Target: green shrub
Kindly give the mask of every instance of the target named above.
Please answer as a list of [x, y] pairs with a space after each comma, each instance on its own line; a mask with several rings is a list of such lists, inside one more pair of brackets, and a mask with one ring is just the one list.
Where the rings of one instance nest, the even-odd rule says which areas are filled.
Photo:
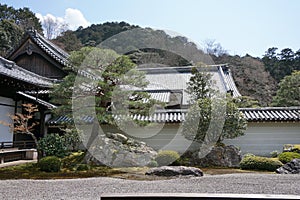
[[38, 145], [38, 149], [43, 152], [46, 156], [52, 156], [63, 157], [66, 155], [67, 151], [67, 147], [65, 144], [65, 142], [64, 137], [56, 133], [52, 133], [47, 135], [43, 138], [39, 140]]
[[157, 161], [153, 160], [152, 160], [146, 165], [149, 167], [158, 167], [158, 165]]
[[170, 165], [176, 162], [180, 157], [180, 156], [176, 151], [168, 150], [161, 150], [163, 151], [159, 151], [155, 159], [155, 160], [158, 164], [160, 166], [165, 166]]
[[45, 157], [40, 160], [39, 159], [38, 165], [41, 171], [50, 172], [56, 172], [60, 171], [61, 165], [61, 161], [58, 157], [54, 156], [47, 156], [49, 157]]
[[295, 152], [284, 152], [280, 154], [279, 154], [278, 158], [283, 164], [284, 162], [284, 164], [289, 162], [296, 158], [300, 158], [300, 154]]
[[241, 169], [250, 170], [261, 170], [274, 171], [278, 168], [282, 166], [282, 163], [279, 161], [271, 158], [255, 156], [245, 156], [240, 163], [240, 167]]
[[77, 151], [79, 150], [80, 138], [78, 133], [76, 129], [64, 129], [65, 132], [63, 136], [65, 144], [66, 148], [72, 151]]
[[247, 153], [243, 155], [243, 158], [252, 157], [256, 156], [255, 155], [251, 153]]
[[274, 158], [278, 157], [279, 153], [278, 151], [272, 151], [271, 153], [270, 151], [270, 155], [273, 159]]
[[90, 166], [86, 164], [77, 164], [76, 170], [79, 171], [86, 171], [90, 169]]
[[77, 165], [81, 163], [85, 156], [85, 152], [74, 152], [72, 153], [68, 156], [64, 157], [62, 160], [62, 167], [65, 168], [71, 169], [75, 167]]

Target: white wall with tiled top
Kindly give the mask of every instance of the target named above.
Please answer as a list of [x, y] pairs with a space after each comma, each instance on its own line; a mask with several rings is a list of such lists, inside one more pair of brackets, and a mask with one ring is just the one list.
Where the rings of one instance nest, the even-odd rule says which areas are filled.
[[300, 144], [300, 122], [259, 122], [261, 123], [253, 122], [249, 122], [245, 135], [234, 139], [226, 140], [225, 141], [226, 144], [231, 144], [240, 147], [242, 154], [251, 153], [257, 155], [266, 156], [270, 156], [270, 152], [277, 151], [282, 152], [284, 144]]

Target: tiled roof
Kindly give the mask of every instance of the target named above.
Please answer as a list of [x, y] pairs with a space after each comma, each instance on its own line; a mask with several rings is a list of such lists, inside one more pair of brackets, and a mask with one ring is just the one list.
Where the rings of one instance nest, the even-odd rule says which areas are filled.
[[[244, 115], [248, 122], [252, 122], [259, 121], [263, 122], [272, 121], [289, 121], [300, 122], [300, 107], [266, 107], [264, 108], [240, 108], [240, 110]], [[151, 122], [162, 123], [179, 123], [184, 121], [188, 113], [188, 109], [168, 109], [164, 110], [157, 110], [152, 116], [133, 115], [128, 116], [134, 120]], [[59, 116], [48, 121], [48, 125], [59, 125], [65, 123], [72, 123], [72, 118], [65, 116]], [[89, 123], [89, 124], [93, 123], [94, 118], [89, 116], [85, 116], [81, 118], [83, 123]], [[116, 116], [115, 117], [116, 120], [120, 119], [120, 117]]]
[[39, 104], [40, 104], [48, 108], [49, 109], [53, 109], [58, 107], [48, 102], [32, 96], [27, 94], [23, 92], [19, 92], [21, 91], [17, 92], [18, 94], [23, 96], [36, 102]]
[[[73, 123], [73, 119], [72, 117], [64, 116], [58, 116], [56, 117], [51, 119], [46, 123], [51, 126], [66, 124]], [[83, 123], [87, 123], [89, 124], [93, 123], [94, 119], [94, 117], [89, 116], [85, 116], [80, 119]]]
[[[192, 76], [191, 69], [192, 71], [193, 66], [187, 66], [183, 67], [174, 67], [152, 68], [142, 68], [138, 70], [144, 71], [146, 79], [150, 84], [144, 89], [147, 91], [152, 91], [169, 90], [171, 91], [178, 90], [182, 91], [183, 95], [182, 104], [184, 105], [188, 105], [190, 100], [190, 96], [186, 91], [188, 82]], [[228, 92], [232, 93], [233, 97], [237, 97], [242, 95], [238, 91], [230, 72], [226, 65], [211, 65], [204, 68], [196, 68], [200, 71], [203, 71], [212, 74], [212, 79], [215, 83], [215, 88], [221, 92]]]
[[240, 108], [239, 110], [243, 113], [246, 118], [248, 122], [270, 121], [295, 121], [299, 122], [300, 120], [300, 107], [264, 107], [262, 108]]
[[58, 62], [65, 66], [69, 66], [69, 64], [68, 60], [69, 54], [48, 40], [46, 39], [35, 30], [30, 30], [29, 29], [28, 34], [33, 41], [50, 56]]
[[[187, 109], [180, 109], [174, 110], [176, 109], [171, 109], [169, 110], [158, 110], [151, 116], [134, 115], [130, 115], [129, 117], [134, 120], [152, 122], [163, 123], [167, 122], [171, 123], [178, 122], [183, 122], [185, 119], [187, 113]], [[52, 119], [48, 121], [48, 125], [58, 125], [66, 123], [70, 123], [73, 122], [72, 118], [70, 117], [64, 116], [60, 116]], [[94, 118], [90, 116], [85, 116], [80, 119], [83, 123], [87, 123], [89, 124], [93, 123]], [[113, 117], [117, 120], [121, 118], [120, 117], [116, 115]]]
[[[145, 116], [137, 114], [133, 115], [130, 115], [129, 117], [134, 120], [141, 121], [153, 122], [160, 123], [164, 123], [168, 122], [171, 123], [182, 122], [184, 121], [187, 114], [187, 110], [185, 109], [171, 109], [169, 110], [157, 110], [153, 115], [149, 116]], [[116, 119], [119, 117], [115, 116]]]
[[225, 87], [227, 91], [231, 93], [233, 97], [237, 97], [241, 96], [241, 95], [238, 90], [236, 86], [233, 78], [229, 68], [228, 69], [227, 65], [221, 65], [223, 66], [219, 66], [219, 72], [221, 76], [221, 80], [222, 80]]
[[0, 57], [0, 74], [5, 76], [9, 77], [25, 82], [38, 86], [46, 88], [50, 88], [57, 80], [55, 79], [51, 79], [41, 76], [29, 71], [25, 70], [25, 69], [18, 66], [13, 62], [3, 58], [4, 57]]
[[168, 103], [170, 100], [170, 96], [171, 92], [169, 91], [151, 91], [150, 93], [149, 91], [150, 98], [161, 102]]

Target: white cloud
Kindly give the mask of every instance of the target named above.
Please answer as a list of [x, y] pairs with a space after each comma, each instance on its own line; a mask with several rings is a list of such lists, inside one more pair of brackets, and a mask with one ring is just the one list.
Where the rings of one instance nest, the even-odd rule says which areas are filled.
[[77, 29], [80, 26], [84, 27], [84, 28], [90, 25], [90, 24], [85, 18], [81, 12], [81, 11], [77, 9], [67, 8], [65, 12], [64, 21], [68, 24], [70, 29], [73, 30]]
[[42, 14], [38, 13], [36, 13], [36, 17], [41, 21], [42, 25], [43, 25], [46, 20], [50, 19], [60, 25], [68, 25], [67, 28], [72, 30], [76, 30], [79, 26], [85, 27], [84, 28], [90, 25], [90, 22], [87, 21], [84, 16], [79, 9], [68, 8], [65, 10], [65, 14], [64, 17], [57, 17], [51, 14], [46, 14], [44, 17]]

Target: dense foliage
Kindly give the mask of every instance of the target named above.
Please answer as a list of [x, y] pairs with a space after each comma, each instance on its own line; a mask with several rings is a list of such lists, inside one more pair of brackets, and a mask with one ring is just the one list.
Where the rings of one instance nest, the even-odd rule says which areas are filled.
[[48, 172], [59, 172], [61, 168], [61, 161], [58, 157], [54, 156], [47, 156], [49, 157], [45, 157], [39, 160], [38, 165], [41, 171]]
[[61, 48], [68, 52], [76, 51], [83, 47], [83, 46], [80, 40], [79, 40], [74, 32], [70, 30], [67, 30], [60, 35], [54, 39], [53, 38], [53, 42]]
[[42, 31], [42, 27], [38, 19], [33, 12], [28, 9], [30, 8], [24, 8], [16, 9], [5, 4], [0, 4], [0, 56], [4, 56], [8, 54], [20, 41], [25, 31], [26, 32], [29, 28], [33, 28], [36, 30], [41, 33]]
[[300, 71], [295, 71], [290, 75], [288, 75], [283, 78], [280, 82], [279, 84], [279, 88], [277, 92], [275, 97], [273, 99], [273, 103], [272, 101], [273, 106], [300, 106]]
[[[144, 74], [136, 70], [136, 65], [126, 56], [120, 56], [111, 50], [106, 50], [95, 47], [84, 47], [78, 51], [71, 52], [70, 60], [74, 68], [74, 71], [86, 70], [91, 72], [96, 79], [95, 81], [87, 77], [79, 75], [77, 76], [74, 72], [70, 72], [61, 83], [55, 86], [51, 95], [54, 103], [60, 105], [55, 111], [58, 114], [68, 115], [72, 113], [72, 99], [78, 101], [89, 96], [95, 96], [95, 109], [98, 120], [101, 123], [106, 123], [110, 124], [114, 122], [112, 115], [112, 108], [121, 113], [124, 109], [129, 108], [129, 112], [137, 114], [146, 115], [153, 104], [155, 100], [150, 100], [150, 95], [144, 92], [139, 92], [122, 90], [119, 86], [127, 86], [130, 88], [143, 88], [149, 83], [145, 81]], [[113, 98], [119, 100], [112, 105], [111, 103]], [[75, 79], [77, 80], [76, 85], [74, 87]], [[87, 88], [86, 85], [90, 85]]]
[[208, 73], [210, 72], [205, 72], [199, 71], [195, 68], [192, 68], [192, 76], [189, 81], [187, 87], [187, 91], [190, 95], [192, 97], [190, 97], [192, 101], [200, 99], [210, 98], [214, 95], [216, 91], [213, 88], [214, 84], [215, 84], [212, 79], [212, 74]]
[[112, 36], [124, 31], [129, 30], [136, 28], [138, 28], [138, 26], [127, 24], [129, 23], [123, 22], [119, 22], [121, 23], [115, 22], [105, 22], [107, 23], [99, 24], [93, 24], [87, 28], [79, 27], [74, 33], [81, 42], [83, 44], [86, 46], [95, 46], [97, 45], [108, 38], [112, 37]]
[[283, 165], [282, 164], [280, 161], [279, 161], [272, 158], [262, 157], [251, 155], [249, 156], [245, 156], [240, 163], [240, 168], [246, 170], [259, 170], [274, 171]]
[[283, 163], [284, 163], [284, 164], [289, 162], [296, 158], [300, 158], [300, 153], [292, 152], [284, 152], [278, 155], [278, 159]]
[[66, 145], [65, 144], [65, 140], [64, 136], [60, 136], [60, 135], [56, 133], [51, 133], [53, 134], [48, 134], [44, 137], [38, 141], [38, 147], [39, 151], [42, 151], [45, 156], [49, 156], [64, 157], [67, 153], [68, 150]]
[[300, 70], [300, 50], [293, 52], [293, 50], [289, 48], [282, 49], [280, 53], [277, 52], [278, 48], [274, 47], [268, 49], [262, 59], [266, 69], [277, 82], [280, 82], [285, 76], [290, 75], [295, 70]]
[[64, 157], [62, 160], [62, 166], [63, 168], [72, 169], [76, 167], [76, 165], [81, 164], [86, 154], [84, 153], [86, 152], [74, 152], [69, 155]]
[[[234, 138], [243, 135], [246, 128], [247, 122], [239, 111], [233, 100], [231, 96], [228, 95], [227, 98], [219, 98], [217, 91], [212, 91], [213, 84], [210, 74], [201, 72], [193, 71], [193, 75], [190, 79], [188, 86], [187, 92], [190, 94], [191, 98], [194, 103], [189, 110], [188, 114], [184, 123], [183, 124], [183, 133], [184, 137], [190, 140], [196, 141], [200, 143], [208, 143], [215, 142], [220, 143], [225, 139]], [[221, 123], [224, 122], [224, 125]]]

